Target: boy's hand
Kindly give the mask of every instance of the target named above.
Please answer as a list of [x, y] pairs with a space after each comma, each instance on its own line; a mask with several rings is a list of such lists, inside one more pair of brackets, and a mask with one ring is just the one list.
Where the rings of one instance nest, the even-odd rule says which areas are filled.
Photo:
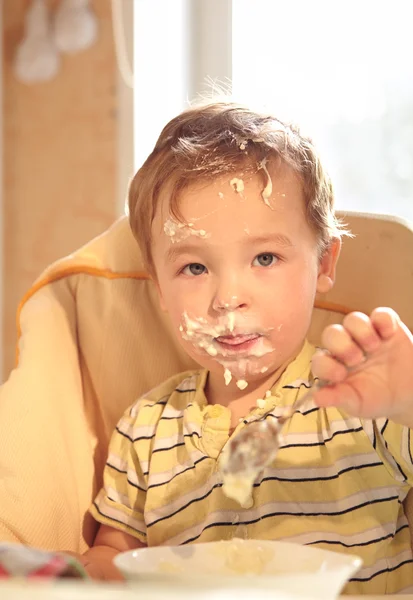
[[313, 358], [313, 375], [332, 383], [314, 393], [314, 400], [320, 406], [338, 406], [355, 416], [370, 418], [388, 417], [394, 421], [413, 428], [413, 336], [394, 311], [389, 308], [376, 308], [369, 317], [363, 313], [355, 312], [348, 314], [341, 325], [333, 325], [326, 328], [322, 336], [322, 344], [326, 351], [318, 353]]
[[98, 548], [97, 551], [93, 548], [83, 555], [69, 551], [62, 553], [73, 557], [83, 566], [89, 577], [96, 580], [115, 581], [125, 581], [122, 575], [113, 563], [113, 558], [119, 553], [115, 550], [106, 548]]

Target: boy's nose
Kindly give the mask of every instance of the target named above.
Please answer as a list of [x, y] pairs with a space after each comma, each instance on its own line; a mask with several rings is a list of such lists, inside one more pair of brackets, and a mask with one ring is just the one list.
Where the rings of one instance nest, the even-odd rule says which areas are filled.
[[217, 294], [213, 301], [213, 309], [217, 312], [233, 311], [239, 309], [245, 308], [247, 306], [247, 302], [237, 295], [223, 295]]
[[220, 313], [242, 309], [245, 309], [250, 304], [248, 288], [245, 279], [233, 269], [225, 271], [220, 278], [215, 280], [215, 285], [214, 296], [212, 302], [212, 306], [213, 310]]

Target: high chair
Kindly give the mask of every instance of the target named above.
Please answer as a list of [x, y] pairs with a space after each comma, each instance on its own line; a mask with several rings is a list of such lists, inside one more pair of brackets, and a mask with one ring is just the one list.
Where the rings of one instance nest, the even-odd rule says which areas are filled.
[[[126, 407], [142, 394], [173, 374], [196, 366], [184, 353], [174, 339], [166, 315], [160, 310], [153, 284], [144, 272], [137, 245], [133, 238], [126, 218], [121, 218], [107, 231], [70, 256], [51, 265], [24, 296], [18, 311], [18, 365], [0, 391], [0, 540], [15, 541], [47, 549], [83, 552], [92, 543], [96, 527], [87, 511], [102, 482], [102, 472], [111, 431]], [[317, 300], [309, 336], [311, 342], [320, 343], [320, 333], [327, 324], [340, 321], [347, 312], [357, 309], [368, 313], [376, 306], [391, 306], [397, 311], [409, 328], [413, 329], [413, 230], [399, 219], [365, 214], [348, 213], [341, 215], [355, 235], [355, 239], [345, 239], [338, 268], [336, 285], [328, 295]]]

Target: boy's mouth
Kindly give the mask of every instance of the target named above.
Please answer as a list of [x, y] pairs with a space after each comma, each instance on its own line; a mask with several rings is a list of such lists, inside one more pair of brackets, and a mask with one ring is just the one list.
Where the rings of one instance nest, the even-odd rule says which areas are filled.
[[250, 334], [242, 334], [228, 335], [220, 336], [216, 337], [214, 341], [220, 345], [220, 347], [228, 351], [235, 352], [244, 352], [252, 347], [262, 335], [255, 333]]

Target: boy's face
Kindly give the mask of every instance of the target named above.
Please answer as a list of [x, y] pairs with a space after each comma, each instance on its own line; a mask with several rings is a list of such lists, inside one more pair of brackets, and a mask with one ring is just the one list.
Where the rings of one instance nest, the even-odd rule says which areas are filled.
[[186, 224], [182, 226], [171, 217], [167, 195], [161, 199], [154, 221], [152, 254], [162, 306], [169, 314], [178, 337], [186, 351], [193, 359], [216, 375], [239, 383], [240, 389], [244, 385], [240, 380], [258, 384], [267, 379], [299, 352], [309, 328], [316, 291], [325, 292], [332, 286], [339, 247], [338, 241], [320, 258], [315, 234], [307, 223], [301, 183], [291, 169], [283, 167], [272, 178], [272, 193], [265, 202], [262, 197], [264, 185], [258, 176], [243, 177], [242, 173], [222, 176], [213, 182], [191, 187], [182, 194], [179, 207]]

